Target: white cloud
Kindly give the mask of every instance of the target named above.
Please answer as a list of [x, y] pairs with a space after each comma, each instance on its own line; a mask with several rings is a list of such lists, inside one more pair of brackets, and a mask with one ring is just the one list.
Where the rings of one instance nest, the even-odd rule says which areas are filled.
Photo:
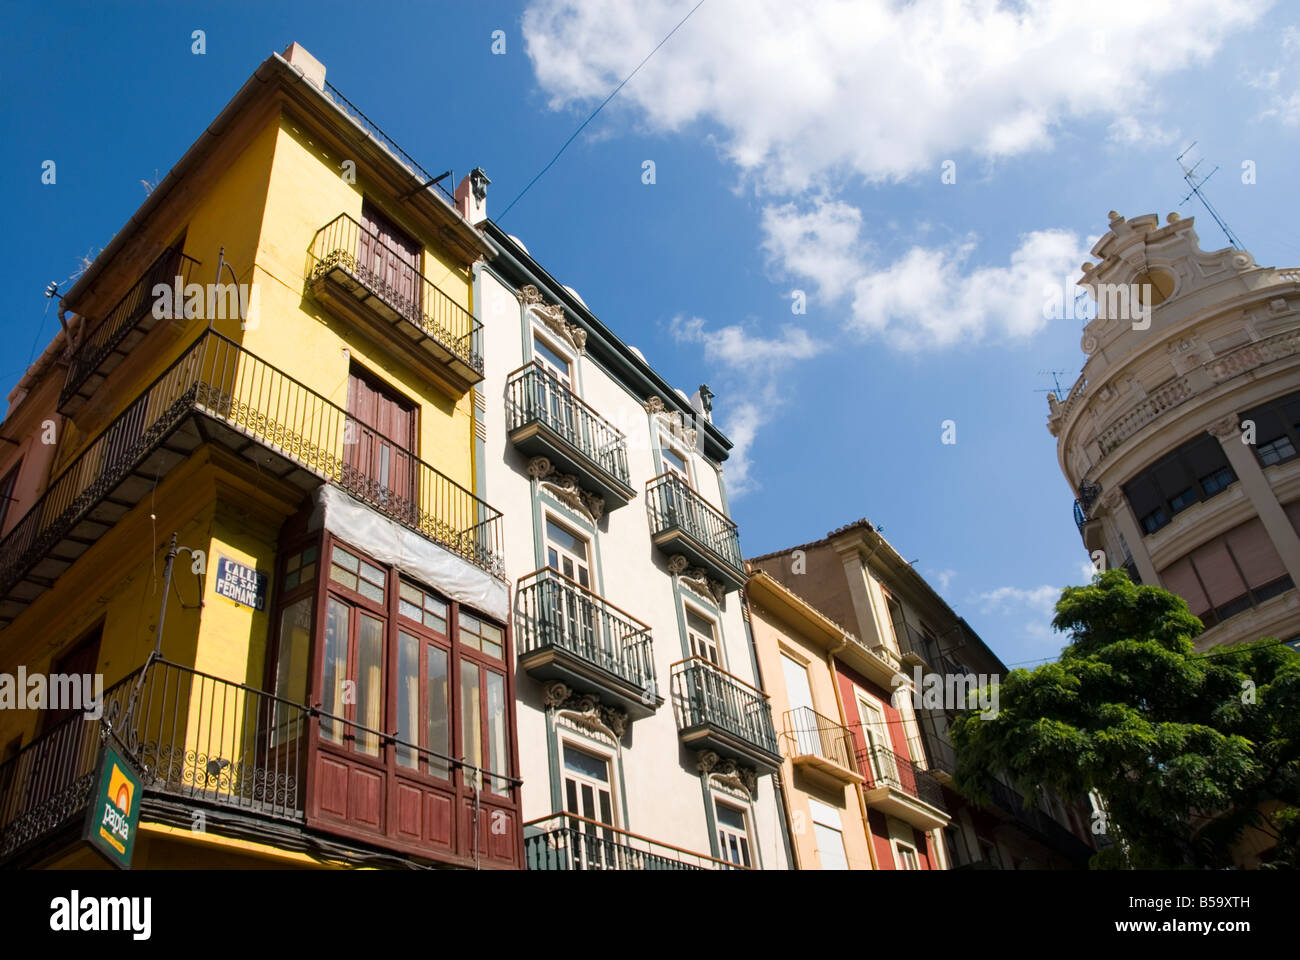
[[957, 576], [957, 571], [950, 569], [944, 569], [936, 571], [929, 571], [928, 576], [937, 582], [938, 590], [941, 594], [946, 592], [953, 579]]
[[1068, 231], [1046, 230], [1024, 234], [1006, 266], [967, 266], [977, 246], [972, 238], [944, 247], [913, 247], [890, 265], [865, 270], [855, 283], [850, 328], [864, 336], [878, 336], [896, 348], [909, 351], [949, 347], [964, 342], [976, 342], [989, 336], [999, 339], [1024, 339], [1038, 332], [1049, 322], [1043, 309], [1045, 288], [1061, 286], [1064, 277], [1076, 271], [1087, 253], [1087, 243]]
[[1018, 608], [1026, 607], [1032, 610], [1042, 612], [1051, 612], [1060, 596], [1061, 588], [1045, 585], [1035, 588], [1022, 588], [1006, 586], [982, 593], [978, 595], [984, 613], [1006, 613]]
[[777, 264], [782, 271], [803, 276], [813, 280], [823, 296], [833, 300], [846, 292], [859, 271], [860, 241], [862, 215], [858, 209], [844, 202], [827, 200], [823, 197], [816, 200], [810, 209], [802, 209], [794, 203], [765, 207], [762, 215], [763, 247], [771, 262]]
[[1249, 86], [1267, 93], [1266, 104], [1260, 113], [1260, 119], [1275, 119], [1287, 127], [1300, 126], [1300, 79], [1295, 75], [1299, 72], [1293, 63], [1300, 52], [1300, 27], [1288, 26], [1283, 30], [1281, 43], [1283, 62], [1245, 76], [1244, 81]]
[[[873, 181], [897, 180], [927, 171], [937, 178], [940, 161], [965, 152], [989, 159], [1047, 149], [1065, 124], [1128, 117], [1136, 104], [1148, 103], [1153, 81], [1211, 56], [1227, 36], [1259, 19], [1269, 0], [1094, 0], [1085, 10], [1072, 0], [1014, 4], [990, 0], [803, 0], [795, 10], [787, 0], [710, 0], [656, 53], [613, 102], [657, 131], [677, 131], [702, 120], [718, 130], [720, 148], [757, 186], [798, 195], [851, 174]], [[622, 0], [533, 0], [522, 18], [526, 49], [553, 108], [590, 106], [604, 98], [694, 5], [694, 0], [635, 5]], [[1122, 26], [1098, 33], [1081, 21]]]

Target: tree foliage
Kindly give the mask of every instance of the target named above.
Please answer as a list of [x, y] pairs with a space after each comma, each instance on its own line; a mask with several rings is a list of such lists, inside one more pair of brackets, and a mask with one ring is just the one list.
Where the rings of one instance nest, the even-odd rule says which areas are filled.
[[1105, 801], [1104, 833], [1116, 842], [1092, 859], [1095, 867], [1171, 868], [1232, 866], [1234, 847], [1261, 839], [1276, 845], [1266, 859], [1271, 867], [1294, 867], [1300, 864], [1300, 654], [1270, 639], [1195, 654], [1193, 640], [1204, 628], [1180, 597], [1158, 587], [1133, 585], [1123, 570], [1109, 570], [1084, 586], [1065, 588], [1057, 604], [1054, 626], [1071, 637], [1058, 662], [1009, 672], [997, 691], [997, 712], [963, 714], [953, 727], [957, 788], [978, 799], [987, 799], [988, 771], [1003, 771], [1027, 797], [1041, 784], [1069, 797], [1096, 790]]

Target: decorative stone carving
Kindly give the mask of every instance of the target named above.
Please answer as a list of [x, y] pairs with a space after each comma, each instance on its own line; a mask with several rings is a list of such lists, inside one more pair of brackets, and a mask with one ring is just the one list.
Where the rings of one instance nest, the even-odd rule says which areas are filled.
[[581, 326], [568, 321], [563, 305], [547, 303], [535, 285], [525, 285], [516, 294], [519, 300], [539, 318], [545, 326], [581, 354], [585, 353], [587, 333]]
[[670, 573], [681, 578], [682, 582], [707, 599], [711, 599], [721, 606], [727, 592], [725, 586], [719, 581], [709, 578], [705, 569], [700, 567], [690, 568], [688, 559], [683, 555], [678, 554], [670, 557], [667, 566]]
[[530, 459], [526, 470], [530, 477], [540, 482], [562, 502], [586, 516], [594, 523], [599, 523], [605, 508], [604, 499], [581, 488], [575, 475], [560, 473], [546, 457], [538, 456]]
[[1101, 495], [1099, 502], [1107, 514], [1114, 514], [1122, 505], [1124, 497], [1121, 487], [1113, 487]]
[[625, 710], [604, 704], [593, 694], [576, 692], [562, 682], [557, 681], [547, 685], [543, 693], [543, 702], [546, 707], [562, 710], [568, 715], [568, 719], [579, 726], [586, 727], [604, 735], [611, 735], [617, 740], [624, 736], [629, 722], [629, 716]]
[[1221, 441], [1230, 439], [1239, 432], [1239, 422], [1237, 414], [1233, 413], [1219, 418], [1211, 422], [1207, 427], [1208, 432]]
[[697, 772], [706, 779], [713, 778], [719, 783], [732, 789], [744, 792], [752, 797], [756, 791], [758, 776], [754, 768], [738, 764], [734, 760], [720, 757], [716, 752], [709, 750], [697, 751]]
[[[661, 397], [653, 396], [646, 400], [643, 405], [647, 412], [674, 438], [694, 451], [696, 445], [698, 432], [696, 428], [687, 425], [688, 418], [684, 417], [680, 411], [669, 411]], [[694, 423], [695, 417], [690, 416], [689, 420]]]

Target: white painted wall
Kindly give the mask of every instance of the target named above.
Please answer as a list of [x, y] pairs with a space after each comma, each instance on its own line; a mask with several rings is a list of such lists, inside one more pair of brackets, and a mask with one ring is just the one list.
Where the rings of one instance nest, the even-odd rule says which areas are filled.
[[[646, 515], [645, 482], [657, 475], [650, 419], [639, 397], [633, 396], [591, 357], [578, 356], [574, 386], [584, 400], [627, 435], [631, 482], [638, 495], [627, 505], [606, 513], [596, 531], [599, 565], [593, 563], [593, 583], [604, 598], [652, 627], [659, 693], [666, 701], [652, 717], [632, 721], [620, 745], [626, 799], [618, 825], [655, 840], [706, 854], [711, 851], [703, 792], [693, 753], [680, 747], [671, 699], [671, 665], [686, 655], [674, 592], [674, 577], [666, 570], [667, 557], [652, 544]], [[506, 572], [513, 585], [540, 566], [534, 553], [534, 483], [526, 473], [527, 457], [512, 448], [506, 437], [506, 382], [510, 373], [526, 363], [523, 309], [514, 292], [487, 266], [480, 270], [477, 304], [484, 327], [486, 366], [486, 500], [504, 514]], [[541, 684], [517, 670], [519, 744], [524, 820], [550, 815], [553, 811]], [[750, 807], [750, 835], [765, 868], [787, 868], [777, 803], [771, 776], [763, 776]], [[721, 636], [727, 670], [759, 687], [742, 617], [739, 591], [727, 594], [721, 613]], [[713, 468], [696, 452], [693, 465], [699, 493], [721, 510], [718, 479]], [[548, 303], [556, 299], [542, 291]]]

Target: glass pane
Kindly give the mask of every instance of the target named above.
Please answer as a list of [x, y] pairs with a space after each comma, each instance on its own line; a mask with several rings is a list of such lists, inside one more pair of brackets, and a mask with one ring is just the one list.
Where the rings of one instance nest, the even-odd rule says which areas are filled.
[[304, 550], [301, 555], [303, 564], [306, 565], [314, 562], [317, 556], [317, 548], [315, 545]]
[[478, 635], [481, 623], [474, 617], [463, 612], [460, 616], [460, 636], [461, 642], [474, 649], [480, 649], [480, 643]]
[[483, 652], [499, 657], [502, 655], [502, 631], [499, 627], [486, 623], [481, 623], [482, 648]]
[[359, 568], [359, 558], [337, 546], [333, 548], [332, 560], [333, 564], [337, 565], [346, 570], [356, 573]]
[[424, 624], [442, 634], [446, 634], [447, 630], [445, 615], [440, 616], [426, 611], [423, 616], [423, 620]]
[[[506, 730], [505, 677], [490, 670], [487, 674], [487, 699], [489, 747], [488, 768], [495, 773], [508, 773]], [[508, 782], [503, 779], [492, 778], [491, 792], [500, 795], [508, 795], [509, 791]]]
[[284, 579], [284, 588], [287, 590], [292, 589], [298, 585], [299, 581], [299, 571], [292, 571], [294, 572], [287, 573]]
[[300, 582], [305, 583], [310, 582], [315, 578], [316, 570], [316, 566], [314, 562], [310, 564], [306, 564], [301, 568], [300, 575]]
[[[274, 693], [279, 697], [297, 704], [305, 703], [307, 688], [307, 664], [311, 633], [311, 598], [304, 598], [285, 608], [281, 613], [279, 642]], [[299, 710], [276, 703], [271, 738], [272, 745], [296, 738], [299, 733], [303, 715]]]
[[289, 558], [286, 564], [286, 572], [291, 572], [296, 570], [299, 568], [302, 558], [302, 554], [298, 553]]
[[743, 811], [722, 803], [716, 803], [716, 809], [719, 823], [736, 830], [745, 832], [745, 819]]
[[356, 575], [336, 565], [332, 565], [330, 573], [331, 579], [354, 591], [357, 587], [358, 580]]
[[[383, 622], [362, 612], [359, 618], [358, 659], [356, 682], [356, 722], [377, 731], [382, 724], [383, 693], [382, 680], [383, 658]], [[378, 734], [355, 730], [355, 750], [371, 755], [378, 755]]]
[[[343, 700], [343, 683], [346, 678], [348, 645], [349, 613], [350, 607], [333, 597], [328, 599], [322, 689], [322, 708], [324, 712], [342, 717], [345, 712]], [[336, 743], [342, 743], [343, 731], [340, 724], [327, 718], [321, 718], [321, 734], [323, 739]]]
[[708, 638], [712, 638], [714, 635], [712, 622], [687, 609], [686, 617], [688, 628]]
[[357, 587], [358, 591], [364, 596], [381, 604], [384, 602], [384, 594], [385, 592], [383, 588], [365, 580], [360, 580]]
[[423, 594], [421, 590], [414, 586], [403, 581], [399, 587], [399, 596], [402, 601], [408, 602], [418, 607], [422, 604], [423, 598]]
[[560, 547], [572, 553], [579, 559], [585, 560], [587, 556], [586, 540], [580, 538], [565, 528], [548, 519], [547, 524], [547, 536], [550, 541]]
[[553, 368], [562, 376], [567, 378], [569, 374], [569, 362], [552, 349], [543, 341], [539, 339], [534, 339], [534, 349], [540, 359]]
[[[416, 637], [401, 631], [399, 635], [397, 690], [397, 738], [411, 744], [417, 742], [419, 703], [419, 643]], [[419, 757], [413, 747], [398, 744], [396, 748], [396, 760], [399, 765], [416, 769]]]
[[[448, 695], [448, 672], [447, 653], [438, 647], [427, 645], [427, 649], [428, 731], [426, 747], [444, 756], [450, 754]], [[449, 775], [449, 768], [446, 761], [432, 756], [429, 760], [429, 773], [445, 778]]]
[[402, 615], [415, 621], [420, 623], [422, 616], [422, 612], [420, 607], [409, 602], [404, 598], [399, 601], [399, 610]]
[[[479, 665], [469, 661], [461, 661], [461, 694], [462, 756], [469, 764], [482, 767], [482, 743]], [[469, 782], [473, 776], [472, 771], [466, 771], [466, 781]]]
[[661, 454], [666, 466], [670, 467], [675, 469], [683, 474], [687, 473], [687, 467], [685, 459], [670, 447], [664, 445], [661, 449]]
[[608, 761], [567, 745], [564, 748], [564, 766], [568, 769], [603, 783], [608, 783]]
[[361, 573], [364, 579], [381, 586], [385, 580], [385, 576], [384, 571], [365, 561], [361, 561]]

